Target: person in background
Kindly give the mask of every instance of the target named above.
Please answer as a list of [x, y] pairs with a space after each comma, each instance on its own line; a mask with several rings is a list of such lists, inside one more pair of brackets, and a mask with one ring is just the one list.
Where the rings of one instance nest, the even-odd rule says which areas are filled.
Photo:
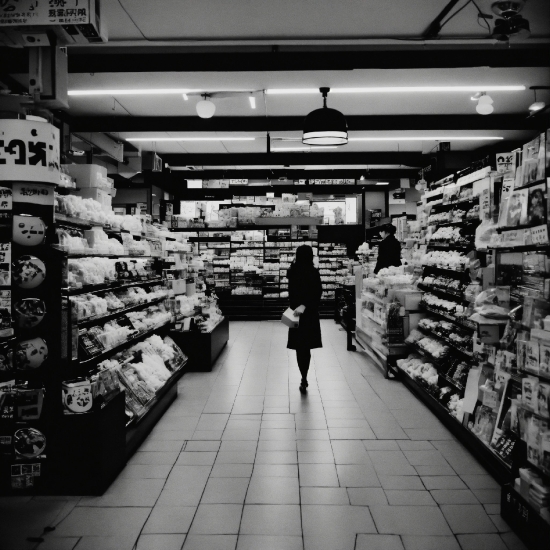
[[297, 248], [295, 259], [287, 273], [290, 305], [295, 315], [300, 317], [299, 327], [289, 329], [287, 347], [296, 351], [298, 365], [302, 378], [299, 388], [301, 393], [306, 393], [308, 385], [307, 378], [311, 356], [311, 349], [322, 347], [319, 311], [320, 302], [322, 293], [322, 286], [319, 271], [313, 266], [313, 249], [307, 245], [302, 245]]
[[378, 256], [376, 266], [374, 272], [376, 275], [381, 269], [393, 266], [401, 267], [401, 245], [395, 236], [396, 228], [393, 224], [385, 224], [380, 230], [380, 235], [383, 240], [378, 244]]

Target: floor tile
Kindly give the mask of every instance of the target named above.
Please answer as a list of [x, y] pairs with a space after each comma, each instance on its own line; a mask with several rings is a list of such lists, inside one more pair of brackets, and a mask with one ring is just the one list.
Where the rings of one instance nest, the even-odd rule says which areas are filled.
[[464, 474], [460, 476], [466, 484], [471, 490], [478, 489], [500, 489], [499, 484], [495, 481], [493, 477], [488, 475], [470, 475]]
[[462, 549], [463, 550], [508, 550], [508, 548], [501, 537], [496, 534], [465, 534], [463, 535], [457, 535], [458, 540]]
[[104, 536], [135, 536], [134, 540], [136, 540], [150, 513], [150, 508], [137, 507], [131, 508], [100, 508], [78, 507], [73, 509], [69, 515], [56, 527], [56, 536], [94, 536], [100, 533]]
[[257, 447], [258, 452], [286, 451], [297, 451], [297, 442], [293, 440], [259, 440]]
[[300, 486], [325, 487], [338, 487], [339, 483], [336, 469], [333, 464], [299, 464], [299, 476]]
[[155, 507], [148, 518], [142, 533], [155, 534], [187, 533], [196, 512], [196, 507]]
[[432, 506], [371, 506], [370, 509], [379, 533], [406, 535], [450, 535], [452, 534], [446, 521], [439, 508]]
[[416, 476], [383, 475], [378, 475], [378, 478], [384, 490], [422, 490], [425, 488], [420, 477]]
[[403, 505], [426, 506], [436, 506], [437, 504], [428, 491], [418, 491], [396, 490], [386, 490], [385, 492], [387, 500], [390, 505]]
[[393, 535], [367, 534], [359, 534], [357, 537], [356, 546], [356, 550], [403, 550], [403, 545], [399, 536]]
[[220, 441], [188, 441], [185, 446], [185, 451], [196, 452], [217, 452], [220, 447]]
[[255, 460], [256, 455], [256, 451], [250, 451], [219, 451], [216, 458], [215, 465], [220, 464], [243, 464], [248, 463], [253, 464]]
[[128, 462], [128, 464], [158, 465], [173, 465], [176, 461], [180, 453], [174, 451], [172, 452], [147, 452], [137, 451], [133, 456]]
[[201, 500], [201, 504], [243, 504], [249, 484], [249, 478], [238, 477], [240, 478], [211, 478], [208, 482]]
[[240, 535], [238, 541], [237, 550], [303, 550], [303, 542], [301, 536], [288, 536], [280, 535], [276, 536], [270, 535]]
[[136, 550], [181, 550], [185, 539], [185, 535], [171, 534], [150, 534], [152, 535], [143, 534], [138, 538]]
[[273, 451], [269, 452], [265, 451], [258, 451], [255, 462], [257, 464], [295, 464], [298, 462], [297, 457], [297, 452], [293, 451]]
[[304, 536], [331, 536], [337, 534], [344, 535], [354, 533], [376, 533], [376, 529], [368, 507], [360, 506], [348, 506], [302, 505], [302, 523]]
[[261, 476], [272, 477], [289, 477], [298, 478], [298, 464], [255, 464], [253, 472], [253, 477]]
[[301, 504], [326, 505], [347, 505], [351, 503], [347, 492], [345, 488], [319, 487], [302, 487], [300, 490], [301, 500]]
[[172, 467], [171, 465], [141, 465], [137, 464], [133, 465], [128, 464], [121, 472], [118, 479], [124, 478], [137, 479], [166, 479], [168, 476]]
[[252, 474], [253, 464], [225, 464], [221, 463], [219, 464], [215, 464], [210, 475], [211, 478], [249, 478]]
[[284, 505], [291, 504], [300, 504], [300, 496], [298, 479], [293, 477], [278, 477], [254, 476], [251, 481], [246, 496], [245, 504], [280, 504]]
[[381, 485], [377, 475], [373, 467], [365, 465], [337, 465], [336, 467], [340, 486], [345, 487], [380, 487]]
[[344, 535], [340, 533], [324, 535], [323, 536], [315, 535], [312, 536], [308, 535], [303, 536], [304, 544], [304, 550], [354, 550], [356, 542], [356, 534], [352, 534], [352, 533]]
[[209, 466], [213, 465], [216, 459], [217, 453], [215, 452], [203, 452], [183, 451], [179, 456], [176, 462], [176, 466], [186, 466], [184, 465], [201, 466], [205, 465]]
[[[255, 452], [258, 445], [257, 441], [252, 440], [244, 440], [246, 441], [238, 440], [225, 440], [221, 442], [219, 449], [220, 452], [244, 452], [242, 451]], [[194, 442], [189, 442], [188, 444]]]
[[193, 535], [200, 534], [238, 534], [242, 511], [242, 505], [236, 504], [201, 504], [198, 508], [190, 529], [189, 534]]
[[449, 489], [462, 490], [467, 488], [464, 482], [456, 475], [452, 476], [422, 476], [421, 479], [425, 486], [427, 490]]
[[135, 550], [135, 545], [137, 536], [109, 535], [95, 535], [91, 536], [82, 536], [74, 550]]
[[237, 542], [237, 535], [187, 535], [183, 549], [184, 550], [235, 550]]
[[351, 505], [365, 506], [384, 505], [388, 504], [387, 498], [384, 490], [380, 488], [347, 488], [347, 491]]
[[479, 502], [473, 493], [469, 490], [453, 489], [440, 489], [436, 490], [432, 490], [431, 493], [433, 497], [438, 504], [479, 504]]
[[481, 505], [442, 505], [441, 509], [454, 534], [496, 533], [497, 529]]
[[279, 535], [283, 533], [287, 536], [302, 536], [302, 531], [300, 517], [300, 506], [294, 505], [244, 505], [240, 534], [249, 535]]
[[423, 536], [403, 535], [402, 538], [405, 550], [460, 550], [459, 544], [454, 536]]
[[334, 457], [332, 452], [324, 452], [306, 451], [300, 452], [299, 450], [298, 455], [298, 463], [327, 463], [334, 464]]

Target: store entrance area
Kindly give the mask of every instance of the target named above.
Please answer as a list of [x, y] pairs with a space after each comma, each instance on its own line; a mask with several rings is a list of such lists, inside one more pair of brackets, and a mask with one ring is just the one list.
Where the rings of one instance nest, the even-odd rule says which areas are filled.
[[[286, 349], [287, 330], [280, 322], [231, 322], [230, 341], [209, 373], [188, 373], [180, 380], [178, 397], [106, 493], [98, 497], [13, 497], [0, 499], [0, 549], [5, 550], [324, 550], [518, 550], [525, 547], [500, 517], [500, 487], [484, 468], [416, 397], [398, 381], [386, 379], [363, 353], [346, 351], [346, 335], [333, 320], [322, 320], [323, 348], [313, 350], [307, 396], [299, 393], [300, 376], [294, 352]], [[28, 537], [42, 537], [44, 541], [30, 541]], [[55, 526], [55, 530], [43, 533], [47, 526]]]

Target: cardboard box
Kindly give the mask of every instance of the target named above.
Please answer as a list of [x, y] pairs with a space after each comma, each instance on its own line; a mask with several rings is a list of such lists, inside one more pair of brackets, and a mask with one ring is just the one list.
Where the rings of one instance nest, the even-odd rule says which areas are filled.
[[89, 188], [98, 188], [103, 190], [110, 194], [112, 194], [114, 187], [112, 179], [107, 177], [107, 168], [94, 164], [76, 164], [72, 165], [65, 165], [70, 176], [76, 180], [76, 187], [80, 189]]
[[406, 311], [414, 311], [420, 309], [420, 302], [423, 294], [421, 291], [413, 290], [395, 290], [395, 297], [403, 306]]

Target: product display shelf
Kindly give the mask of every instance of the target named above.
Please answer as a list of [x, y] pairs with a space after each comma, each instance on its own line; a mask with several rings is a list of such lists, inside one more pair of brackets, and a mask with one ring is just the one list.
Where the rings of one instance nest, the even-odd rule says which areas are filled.
[[458, 294], [442, 289], [432, 286], [421, 283], [418, 283], [418, 288], [424, 291], [443, 297], [443, 298], [456, 301], [460, 303], [470, 303], [465, 298], [463, 293]]
[[164, 386], [157, 391], [154, 402], [140, 418], [126, 425], [126, 457], [130, 457], [136, 451], [146, 438], [152, 429], [163, 415], [171, 404], [177, 397], [177, 383], [187, 370], [188, 358], [181, 366], [166, 382]]
[[461, 422], [441, 403], [419, 383], [407, 373], [398, 368], [398, 377], [420, 400], [426, 404], [443, 424], [452, 432], [454, 436], [466, 446], [499, 483], [504, 483], [509, 479], [510, 473], [510, 466], [504, 462], [501, 457], [482, 441]]
[[512, 484], [506, 484], [502, 487], [501, 498], [501, 516], [513, 530], [525, 543], [532, 550], [547, 550], [550, 537], [550, 524], [543, 518], [540, 515], [534, 506], [516, 490]]
[[476, 323], [465, 318], [456, 317], [450, 314], [438, 311], [425, 305], [421, 303], [421, 308], [425, 311], [436, 316], [452, 322], [460, 327], [465, 328], [472, 330], [477, 330], [477, 325]]
[[188, 357], [188, 360], [185, 371], [202, 372], [211, 371], [213, 365], [227, 343], [229, 336], [229, 321], [225, 316], [210, 332], [183, 332], [174, 330], [170, 331], [170, 335], [178, 346], [181, 348]]
[[141, 286], [155, 284], [162, 284], [164, 280], [161, 278], [156, 278], [152, 279], [127, 281], [114, 281], [93, 285], [85, 285], [80, 288], [72, 287], [67, 287], [61, 290], [63, 294], [69, 296], [75, 296], [83, 294], [96, 294], [138, 286]]
[[163, 296], [147, 302], [143, 302], [129, 307], [113, 311], [105, 315], [85, 318], [79, 319], [76, 324], [81, 327], [100, 322], [103, 323], [107, 322], [127, 313], [140, 310], [167, 300], [168, 296]]
[[473, 352], [463, 349], [455, 344], [448, 338], [432, 330], [430, 330], [424, 327], [419, 325], [417, 328], [427, 335], [434, 337], [441, 341], [446, 345], [450, 346], [454, 351], [458, 352], [464, 356], [467, 360], [472, 360], [474, 356]]
[[429, 222], [427, 226], [444, 227], [462, 227], [472, 225], [478, 225], [481, 220], [473, 218], [471, 219], [465, 219], [453, 221], [441, 222]]

